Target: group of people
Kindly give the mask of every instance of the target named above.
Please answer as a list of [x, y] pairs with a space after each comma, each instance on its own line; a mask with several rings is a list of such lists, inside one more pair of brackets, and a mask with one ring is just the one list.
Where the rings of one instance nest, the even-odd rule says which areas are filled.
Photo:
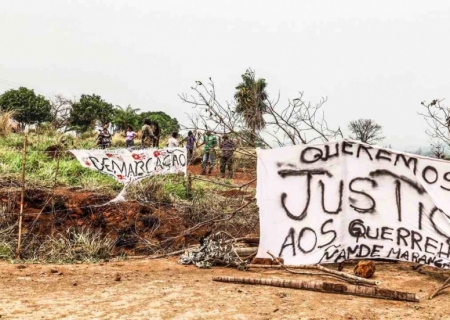
[[[168, 140], [167, 147], [171, 148], [178, 147], [186, 142], [187, 155], [189, 164], [193, 158], [194, 148], [203, 146], [202, 168], [201, 175], [211, 174], [215, 163], [217, 146], [221, 149], [220, 170], [222, 178], [224, 178], [228, 169], [228, 178], [233, 178], [233, 156], [236, 146], [232, 139], [229, 138], [227, 134], [223, 135], [219, 144], [216, 135], [212, 135], [212, 131], [208, 130], [203, 136], [199, 145], [197, 139], [193, 132], [189, 131], [187, 136], [179, 142], [178, 138], [179, 136], [177, 132], [172, 133]], [[160, 128], [157, 122], [145, 118], [142, 130], [141, 144], [145, 148], [159, 148]], [[111, 148], [112, 136], [108, 129], [110, 123], [105, 123], [96, 140], [98, 146], [103, 149]], [[137, 135], [131, 126], [128, 126], [125, 134], [126, 148], [134, 147], [134, 141]]]
[[181, 142], [186, 141], [186, 145], [189, 163], [192, 159], [195, 146], [196, 147], [204, 146], [202, 161], [202, 168], [201, 175], [211, 174], [213, 169], [216, 156], [216, 148], [218, 145], [221, 150], [220, 166], [220, 170], [222, 178], [225, 178], [226, 171], [228, 168], [228, 178], [233, 178], [233, 156], [236, 146], [232, 139], [229, 138], [227, 134], [223, 135], [219, 144], [217, 138], [209, 129], [203, 137], [200, 145], [196, 144], [196, 138], [192, 131], [188, 131], [188, 136]]
[[228, 178], [233, 178], [233, 156], [236, 146], [232, 139], [229, 138], [227, 134], [223, 135], [219, 144], [217, 138], [209, 129], [203, 136], [200, 144], [197, 143], [197, 139], [192, 131], [189, 131], [187, 136], [179, 142], [178, 139], [178, 133], [174, 132], [170, 138], [169, 138], [167, 146], [170, 147], [177, 147], [185, 142], [186, 142], [186, 146], [188, 159], [188, 164], [193, 160], [194, 148], [204, 146], [202, 160], [202, 168], [201, 175], [211, 174], [214, 166], [216, 155], [216, 149], [218, 145], [221, 150], [220, 165], [220, 170], [222, 178], [225, 178], [226, 172], [228, 169]]
[[[157, 148], [159, 145], [160, 133], [160, 129], [159, 125], [156, 121], [152, 121], [148, 119], [144, 119], [144, 124], [142, 128], [142, 139], [141, 137], [142, 146], [146, 148], [150, 148], [152, 147]], [[112, 135], [109, 131], [109, 123], [105, 123], [99, 133], [97, 137], [96, 142], [97, 146], [102, 149], [110, 148], [112, 140]], [[128, 125], [125, 134], [125, 140], [127, 148], [134, 147], [134, 141], [137, 135], [133, 130], [132, 126]]]

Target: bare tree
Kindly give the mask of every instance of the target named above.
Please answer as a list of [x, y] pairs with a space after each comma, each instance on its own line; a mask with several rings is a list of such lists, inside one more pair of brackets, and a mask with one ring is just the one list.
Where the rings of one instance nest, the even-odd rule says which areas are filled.
[[441, 104], [443, 100], [435, 99], [429, 103], [421, 102], [421, 103], [425, 108], [426, 111], [423, 113], [419, 113], [419, 115], [423, 116], [428, 125], [428, 129], [426, 131], [427, 134], [431, 139], [433, 147], [436, 148], [443, 149], [445, 146], [450, 147], [450, 108]]
[[51, 107], [52, 123], [51, 121], [52, 127], [56, 130], [63, 129], [65, 132], [69, 130], [69, 123], [70, 113], [72, 106], [73, 101], [59, 94], [55, 95], [51, 101]]
[[372, 119], [359, 119], [350, 122], [348, 126], [349, 130], [354, 134], [350, 137], [353, 139], [362, 141], [364, 143], [373, 144], [377, 142], [381, 141], [385, 138], [382, 134], [382, 126], [378, 124]]
[[[264, 129], [256, 133], [256, 141], [266, 149], [276, 145], [280, 146], [304, 144], [310, 143], [316, 140], [325, 141], [338, 137], [343, 137], [340, 129], [330, 129], [321, 109], [326, 101], [326, 97], [314, 105], [304, 100], [302, 91], [298, 97], [288, 101], [287, 107], [279, 107], [280, 93], [275, 101], [266, 100], [267, 108], [264, 114], [266, 125]], [[248, 130], [241, 115], [235, 111], [236, 105], [235, 101], [221, 103], [217, 98], [214, 82], [210, 78], [207, 84], [196, 80], [196, 85], [192, 87], [192, 94], [183, 94], [179, 95], [182, 101], [191, 105], [194, 112], [188, 115], [191, 123], [185, 129], [196, 130], [211, 130], [216, 133], [223, 133], [232, 134], [238, 137], [238, 145], [252, 145]]]
[[437, 142], [432, 144], [432, 146], [433, 156], [438, 159], [445, 159], [445, 145], [440, 141]]
[[299, 96], [292, 100], [288, 100], [288, 105], [284, 108], [279, 106], [280, 94], [276, 101], [268, 101], [267, 118], [267, 127], [271, 129], [266, 133], [271, 135], [279, 146], [304, 144], [308, 144], [318, 140], [324, 142], [340, 137], [344, 138], [340, 129], [331, 129], [328, 125], [322, 108], [328, 98], [323, 98], [314, 105], [305, 101], [303, 92], [299, 92]]

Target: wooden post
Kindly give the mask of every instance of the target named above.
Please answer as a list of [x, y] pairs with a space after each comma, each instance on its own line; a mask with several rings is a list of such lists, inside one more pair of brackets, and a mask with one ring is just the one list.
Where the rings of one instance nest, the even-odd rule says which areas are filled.
[[54, 200], [55, 190], [57, 186], [57, 179], [59, 171], [60, 158], [61, 154], [62, 153], [58, 152], [57, 159], [56, 168], [55, 172], [53, 188], [52, 187], [51, 202], [52, 207], [53, 223], [51, 233], [52, 237], [54, 232], [54, 231], [55, 213], [54, 208], [55, 202]]
[[192, 198], [192, 176], [190, 172], [188, 172], [186, 182], [186, 198], [189, 200], [193, 199]]
[[22, 167], [21, 178], [22, 182], [21, 199], [19, 216], [18, 235], [18, 243], [16, 253], [16, 259], [20, 259], [21, 240], [22, 236], [22, 220], [24, 206], [25, 196], [25, 170], [26, 160], [27, 138], [27, 134], [24, 134], [23, 146], [22, 163]]
[[161, 191], [162, 185], [158, 190], [158, 216], [161, 216]]
[[411, 293], [379, 288], [356, 285], [350, 285], [318, 281], [308, 281], [273, 279], [257, 278], [235, 277], [228, 277], [224, 276], [222, 277], [214, 277], [213, 281], [225, 282], [239, 284], [244, 284], [263, 285], [287, 288], [309, 290], [330, 293], [334, 293], [369, 297], [381, 299], [399, 300], [401, 301], [420, 302], [417, 294]]

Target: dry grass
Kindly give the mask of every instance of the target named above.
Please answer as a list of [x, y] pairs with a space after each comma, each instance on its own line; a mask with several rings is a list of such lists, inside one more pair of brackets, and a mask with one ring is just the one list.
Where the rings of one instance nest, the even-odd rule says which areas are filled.
[[141, 203], [171, 203], [174, 201], [174, 197], [168, 191], [165, 187], [166, 179], [163, 177], [158, 179], [154, 177], [151, 177], [138, 182], [128, 187], [127, 192], [127, 198], [133, 201], [137, 201]]
[[114, 246], [114, 241], [107, 237], [102, 235], [99, 230], [95, 231], [89, 228], [83, 227], [79, 229], [68, 229], [65, 233], [60, 233], [55, 236], [47, 236], [40, 246], [38, 252], [39, 260], [54, 263], [71, 263], [76, 261], [87, 262], [93, 262], [110, 257]]
[[[94, 262], [111, 257], [115, 243], [110, 237], [102, 235], [101, 230], [93, 230], [89, 228], [81, 227], [83, 228], [72, 228], [53, 236], [48, 235], [43, 239], [36, 237], [25, 237], [22, 245], [21, 256], [24, 261], [37, 261], [51, 263], [73, 263], [79, 261], [86, 263]], [[14, 251], [17, 245], [17, 223], [5, 225], [0, 226], [0, 260], [14, 260]]]
[[12, 131], [11, 126], [10, 124], [13, 119], [14, 113], [13, 111], [2, 111], [4, 112], [0, 112], [0, 136], [5, 136], [11, 133]]
[[0, 259], [11, 260], [14, 256], [14, 249], [16, 245], [16, 231], [15, 233], [16, 226], [17, 225], [13, 224], [12, 225], [0, 227]]
[[16, 221], [17, 219], [16, 215], [12, 213], [14, 209], [16, 200], [9, 196], [5, 199], [3, 196], [0, 200], [0, 259], [8, 260], [13, 259], [14, 255], [14, 250], [17, 244], [17, 225]]

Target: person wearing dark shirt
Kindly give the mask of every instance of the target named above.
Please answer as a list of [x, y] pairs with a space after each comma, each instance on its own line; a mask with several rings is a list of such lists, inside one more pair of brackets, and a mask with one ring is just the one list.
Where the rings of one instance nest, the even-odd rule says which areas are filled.
[[188, 163], [191, 163], [193, 156], [194, 145], [196, 140], [196, 139], [192, 131], [188, 131], [188, 136], [182, 141], [186, 141], [186, 145], [187, 153]]
[[157, 148], [159, 148], [160, 134], [160, 129], [159, 125], [157, 121], [151, 121], [151, 124], [153, 135], [151, 139], [151, 143], [152, 147]]
[[142, 128], [142, 135], [141, 139], [143, 147], [145, 148], [149, 148], [153, 146], [154, 139], [156, 138], [153, 131], [154, 131], [154, 129], [150, 120], [149, 119], [145, 119], [144, 122], [144, 124]]
[[105, 127], [104, 127], [102, 132], [100, 132], [97, 138], [97, 145], [102, 149], [110, 148], [111, 147], [111, 143], [112, 137], [107, 128]]
[[228, 168], [228, 177], [231, 179], [233, 176], [233, 157], [234, 151], [236, 148], [234, 143], [226, 134], [223, 136], [223, 140], [220, 146], [222, 152], [221, 155], [220, 169], [222, 178], [225, 178], [226, 169]]

